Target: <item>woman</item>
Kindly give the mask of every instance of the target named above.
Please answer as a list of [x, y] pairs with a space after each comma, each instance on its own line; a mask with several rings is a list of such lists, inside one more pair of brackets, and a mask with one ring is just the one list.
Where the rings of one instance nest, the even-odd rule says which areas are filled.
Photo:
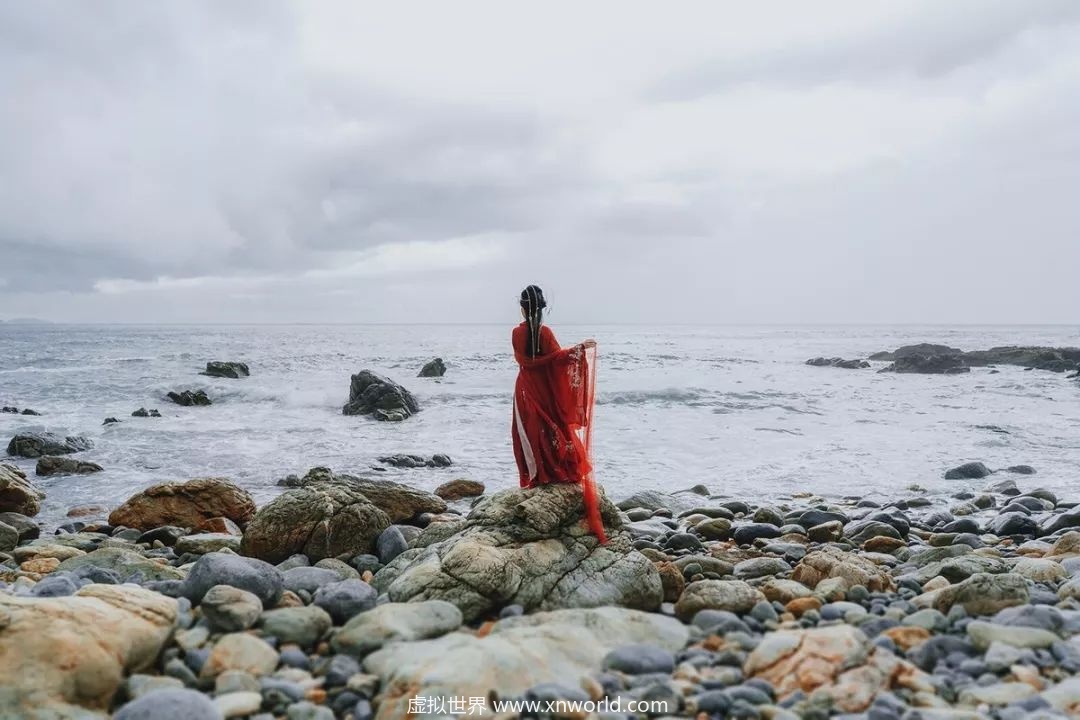
[[602, 542], [606, 542], [593, 476], [590, 455], [591, 426], [595, 392], [596, 343], [592, 340], [564, 349], [559, 346], [552, 331], [543, 322], [543, 312], [547, 304], [539, 286], [529, 285], [520, 295], [520, 306], [524, 321], [513, 330], [512, 343], [520, 369], [515, 388], [512, 425], [513, 446], [522, 488], [552, 483], [581, 483], [588, 527]]

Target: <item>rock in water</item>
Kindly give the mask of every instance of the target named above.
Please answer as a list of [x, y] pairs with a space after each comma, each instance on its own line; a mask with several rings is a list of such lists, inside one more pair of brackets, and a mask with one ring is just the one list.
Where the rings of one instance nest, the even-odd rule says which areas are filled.
[[378, 420], [397, 421], [404, 420], [419, 411], [419, 405], [409, 391], [388, 379], [366, 370], [351, 376], [349, 400], [344, 406], [342, 411], [344, 415], [370, 415]]
[[206, 369], [201, 374], [206, 376], [236, 379], [250, 376], [248, 364], [237, 362], [217, 361], [207, 362]]
[[255, 516], [255, 504], [250, 494], [226, 479], [220, 478], [197, 478], [184, 483], [169, 482], [152, 486], [133, 496], [110, 514], [109, 520], [112, 525], [148, 530], [167, 525], [195, 528], [210, 518], [224, 517], [243, 527]]
[[441, 358], [435, 358], [435, 359], [425, 364], [418, 374], [418, 377], [441, 377], [445, 375], [446, 370], [446, 366]]
[[383, 456], [378, 458], [379, 462], [395, 467], [400, 468], [437, 467], [448, 467], [452, 465], [452, 460], [447, 454], [436, 454], [429, 458], [425, 458], [419, 455], [398, 454], [391, 456]]
[[40, 476], [88, 474], [100, 472], [104, 469], [98, 464], [71, 458], [51, 456], [43, 456], [38, 461], [36, 467], [36, 474]]
[[876, 353], [870, 356], [870, 360], [881, 360], [894, 361], [899, 358], [914, 356], [941, 355], [950, 356], [955, 356], [963, 354], [962, 350], [943, 345], [927, 343], [922, 343], [913, 345], [903, 346], [892, 352], [882, 352]]
[[912, 355], [897, 358], [893, 363], [879, 372], [886, 372], [928, 374], [956, 374], [970, 372], [970, 368], [961, 356], [951, 355]]
[[957, 479], [980, 479], [989, 476], [992, 472], [983, 462], [968, 462], [948, 470], [943, 477], [950, 480]]
[[160, 412], [156, 409], [152, 409], [148, 411], [146, 408], [140, 408], [130, 414], [134, 417], [149, 417], [160, 418], [161, 416]]
[[168, 399], [181, 406], [208, 406], [213, 403], [204, 390], [185, 390], [180, 392], [172, 391], [167, 394]]
[[452, 535], [434, 543], [422, 536], [416, 542], [421, 545], [402, 553], [374, 577], [374, 585], [396, 603], [426, 599], [444, 599], [458, 606], [468, 622], [512, 604], [521, 605], [526, 611], [614, 605], [647, 610], [658, 608], [664, 594], [658, 571], [648, 559], [632, 548], [630, 535], [623, 530], [620, 514], [606, 497], [601, 498], [601, 512], [610, 541], [602, 547], [584, 525], [581, 491], [575, 486], [561, 485], [537, 488], [507, 490], [480, 500], [464, 522], [454, 526]]
[[172, 633], [177, 614], [176, 600], [138, 587], [90, 584], [72, 596], [53, 598], [29, 598], [0, 594], [0, 678], [0, 706], [16, 717], [74, 717], [68, 704], [103, 711], [108, 709], [125, 676], [152, 667]]
[[821, 367], [832, 367], [846, 369], [861, 369], [870, 367], [870, 363], [864, 360], [858, 359], [845, 360], [839, 357], [830, 358], [818, 357], [806, 361], [806, 365]]
[[62, 438], [52, 433], [43, 432], [41, 433], [27, 433], [17, 434], [9, 443], [7, 449], [8, 454], [15, 457], [36, 458], [47, 455], [63, 455], [87, 450], [93, 447], [93, 442], [82, 436], [70, 436]]
[[[408, 716], [409, 699], [418, 695], [433, 698], [473, 697], [485, 699], [485, 718], [493, 709], [486, 703], [492, 690], [500, 698], [519, 697], [531, 688], [544, 683], [558, 683], [574, 688], [600, 668], [605, 656], [617, 647], [629, 644], [648, 645], [669, 652], [679, 652], [685, 644], [688, 632], [685, 626], [670, 617], [613, 607], [589, 609], [567, 609], [499, 620], [485, 637], [457, 631], [429, 640], [388, 644], [365, 658], [364, 668], [382, 678], [379, 718], [400, 718]], [[673, 705], [665, 715], [678, 715], [678, 707]]]
[[36, 515], [40, 510], [40, 501], [45, 498], [45, 493], [39, 490], [28, 481], [24, 472], [14, 466], [6, 464], [0, 464], [0, 513], [16, 513], [30, 517]]

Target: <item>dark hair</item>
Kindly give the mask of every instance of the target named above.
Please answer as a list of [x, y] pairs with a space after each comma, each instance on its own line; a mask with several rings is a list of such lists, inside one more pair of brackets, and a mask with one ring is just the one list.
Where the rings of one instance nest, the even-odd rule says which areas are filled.
[[540, 329], [542, 322], [543, 311], [547, 306], [542, 289], [536, 285], [529, 285], [522, 292], [520, 298], [520, 305], [524, 312], [528, 333], [528, 341], [526, 347], [526, 354], [530, 357], [540, 356]]

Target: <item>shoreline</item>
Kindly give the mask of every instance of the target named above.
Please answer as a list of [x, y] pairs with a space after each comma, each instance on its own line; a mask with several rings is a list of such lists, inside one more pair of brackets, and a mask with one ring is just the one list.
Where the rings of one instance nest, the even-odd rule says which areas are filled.
[[[702, 486], [675, 493], [642, 492], [603, 509], [613, 540], [601, 548], [580, 524], [580, 495], [575, 486], [485, 493], [477, 485], [446, 488], [441, 497], [387, 481], [356, 478], [317, 468], [258, 511], [245, 492], [223, 481], [138, 494], [113, 513], [114, 526], [88, 525], [78, 532], [36, 537], [32, 520], [18, 527], [19, 539], [0, 565], [0, 608], [11, 619], [0, 633], [0, 668], [17, 658], [6, 644], [32, 634], [48, 647], [26, 687], [4, 690], [20, 708], [83, 708], [133, 719], [158, 692], [175, 692], [192, 717], [393, 718], [418, 694], [448, 699], [493, 690], [500, 699], [662, 701], [669, 710], [650, 717], [827, 717], [873, 710], [875, 718], [1068, 716], [1080, 709], [1080, 580], [1080, 509], [1038, 488], [1038, 475], [990, 476], [984, 493], [961, 492], [944, 504], [909, 490], [889, 504], [801, 497], [766, 504], [710, 497]], [[97, 643], [150, 644], [150, 652], [120, 660], [116, 682], [95, 698], [73, 697], [60, 683], [65, 673], [96, 672], [84, 639], [40, 635], [44, 622], [77, 619], [90, 603], [107, 607], [115, 637]], [[175, 526], [195, 509], [210, 514], [193, 533]], [[63, 673], [51, 662], [88, 655]]]

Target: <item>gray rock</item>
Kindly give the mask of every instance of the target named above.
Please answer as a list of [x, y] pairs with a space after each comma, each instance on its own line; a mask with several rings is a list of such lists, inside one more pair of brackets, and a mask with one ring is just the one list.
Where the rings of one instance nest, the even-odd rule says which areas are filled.
[[734, 566], [734, 576], [739, 579], [750, 579], [768, 576], [782, 575], [790, 572], [792, 568], [787, 562], [775, 557], [760, 557], [742, 561]]
[[36, 458], [48, 456], [64, 455], [91, 449], [93, 445], [92, 441], [82, 436], [73, 436], [61, 437], [52, 433], [44, 432], [32, 432], [16, 434], [9, 443], [7, 449], [8, 454], [15, 457]]
[[166, 397], [176, 404], [187, 407], [192, 406], [208, 406], [213, 403], [204, 390], [189, 390], [191, 389], [178, 392], [174, 391], [167, 393]]
[[620, 515], [605, 497], [601, 496], [601, 513], [608, 532], [608, 544], [600, 545], [582, 521], [583, 508], [580, 490], [570, 485], [502, 491], [479, 500], [463, 524], [452, 529], [448, 537], [425, 546], [421, 535], [416, 547], [406, 551], [377, 573], [372, 584], [395, 603], [424, 599], [444, 599], [455, 604], [469, 621], [516, 603], [528, 610], [614, 605], [653, 610], [661, 605], [663, 590], [657, 570], [645, 557], [633, 549], [630, 535], [624, 531]]
[[250, 371], [247, 363], [224, 361], [212, 361], [207, 363], [206, 368], [201, 374], [206, 376], [236, 379], [250, 376]]
[[377, 595], [376, 591], [367, 583], [357, 579], [351, 579], [320, 586], [314, 595], [313, 603], [330, 614], [335, 624], [342, 624], [359, 614], [375, 607]]
[[5, 523], [0, 522], [0, 552], [7, 552], [12, 550], [19, 545], [19, 531], [15, 528]]
[[365, 370], [352, 376], [350, 383], [349, 401], [345, 404], [342, 411], [344, 415], [369, 415], [379, 420], [401, 421], [420, 411], [419, 405], [411, 393], [401, 386], [386, 378]]
[[983, 462], [969, 462], [953, 468], [945, 473], [944, 478], [949, 480], [960, 479], [981, 479], [993, 473]]
[[36, 465], [35, 471], [38, 476], [71, 475], [77, 475], [90, 474], [103, 471], [102, 467], [95, 463], [79, 460], [72, 458], [47, 455], [39, 458]]
[[463, 623], [462, 612], [455, 606], [440, 599], [406, 603], [385, 603], [354, 617], [333, 637], [332, 644], [333, 650], [358, 657], [363, 657], [389, 643], [398, 642], [411, 642], [436, 637], [458, 629]]
[[425, 364], [419, 372], [418, 377], [444, 377], [446, 370], [445, 364], [441, 358], [436, 358]]
[[265, 635], [277, 638], [281, 643], [294, 643], [306, 649], [312, 649], [332, 627], [332, 621], [330, 615], [320, 607], [307, 606], [305, 607], [292, 607], [270, 610], [263, 613], [258, 625]]
[[391, 525], [381, 532], [376, 540], [376, 553], [381, 563], [385, 564], [389, 563], [402, 553], [408, 550], [408, 545], [401, 531], [397, 526]]
[[636, 644], [619, 646], [612, 650], [603, 659], [603, 669], [616, 671], [631, 675], [636, 675], [654, 673], [661, 673], [670, 674], [675, 668], [675, 659], [673, 653], [665, 648], [644, 644]]
[[253, 558], [247, 558], [225, 553], [209, 553], [198, 559], [192, 567], [184, 584], [183, 595], [193, 603], [198, 604], [212, 587], [219, 585], [226, 585], [251, 592], [266, 606], [273, 606], [280, 599], [284, 586], [284, 579], [281, 572], [271, 565]]
[[212, 630], [219, 632], [239, 632], [252, 627], [261, 615], [263, 608], [260, 598], [251, 592], [227, 585], [218, 585], [209, 589], [201, 599], [201, 610]]
[[741, 614], [748, 612], [765, 596], [742, 580], [701, 580], [687, 585], [675, 606], [676, 615], [685, 622], [689, 622], [700, 610], [725, 610]]
[[[0, 521], [7, 525], [16, 529], [19, 534], [19, 541], [24, 542], [36, 539], [40, 536], [40, 527], [30, 517], [16, 512], [0, 512]], [[0, 488], [0, 493], [2, 493], [2, 488]]]
[[224, 533], [199, 533], [180, 537], [175, 544], [176, 552], [181, 555], [187, 553], [203, 555], [227, 549], [234, 553], [239, 553], [241, 546], [241, 536]]
[[92, 566], [113, 571], [123, 580], [133, 576], [141, 576], [144, 580], [180, 580], [184, 575], [173, 567], [155, 562], [134, 551], [120, 548], [101, 548], [83, 555], [66, 559], [57, 567], [58, 572], [75, 571], [86, 566]]
[[199, 692], [186, 689], [160, 689], [145, 694], [121, 707], [113, 716], [114, 720], [224, 720], [224, 715], [211, 699]]
[[300, 592], [314, 593], [322, 586], [340, 582], [341, 578], [337, 572], [328, 569], [315, 567], [297, 567], [284, 571], [283, 576], [284, 588], [298, 594]]

